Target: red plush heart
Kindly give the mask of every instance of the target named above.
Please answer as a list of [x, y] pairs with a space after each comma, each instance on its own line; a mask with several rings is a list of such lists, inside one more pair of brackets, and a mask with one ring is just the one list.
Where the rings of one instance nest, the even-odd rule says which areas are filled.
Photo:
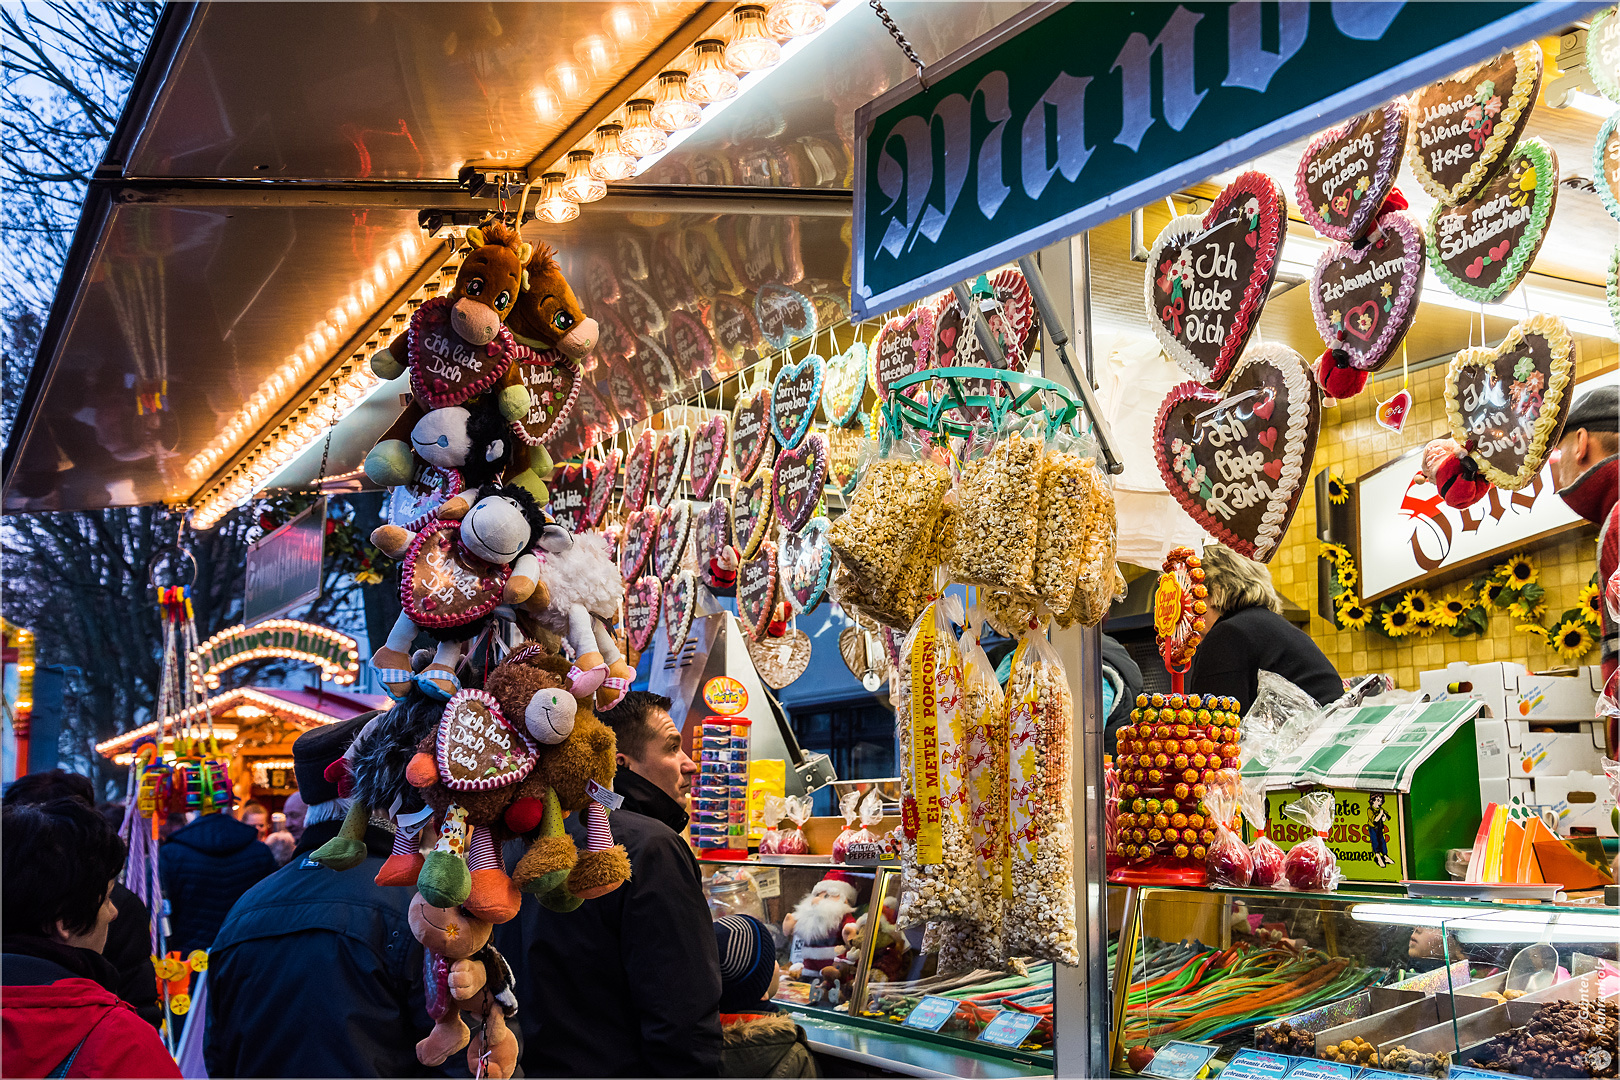
[[580, 373], [576, 366], [555, 350], [534, 351], [520, 344], [517, 349], [521, 379], [530, 396], [529, 412], [512, 423], [513, 430], [523, 442], [531, 446], [548, 445], [562, 432], [580, 394]]

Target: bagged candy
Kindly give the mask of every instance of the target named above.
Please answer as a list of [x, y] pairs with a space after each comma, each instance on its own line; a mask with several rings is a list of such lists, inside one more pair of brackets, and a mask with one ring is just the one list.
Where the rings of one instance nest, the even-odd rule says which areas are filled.
[[845, 825], [833, 842], [831, 850], [831, 858], [834, 863], [844, 862], [848, 847], [856, 832], [856, 822], [859, 814], [858, 805], [861, 795], [860, 790], [850, 790], [841, 795], [839, 801], [840, 814], [844, 819]]
[[1007, 421], [991, 443], [971, 447], [957, 486], [958, 520], [952, 573], [959, 581], [1028, 593], [1033, 591], [1039, 515], [1044, 433], [1039, 424], [1009, 412]]
[[1284, 807], [1284, 814], [1307, 826], [1315, 834], [1289, 850], [1283, 861], [1283, 873], [1287, 887], [1302, 891], [1334, 891], [1341, 877], [1336, 857], [1327, 846], [1324, 839], [1332, 829], [1335, 799], [1330, 791], [1315, 791]]
[[850, 842], [874, 844], [879, 842], [879, 835], [873, 830], [883, 819], [883, 809], [881, 797], [875, 787], [867, 791], [859, 804], [859, 827], [852, 836]]
[[1251, 886], [1257, 888], [1274, 888], [1282, 877], [1285, 856], [1280, 847], [1267, 837], [1268, 822], [1264, 789], [1256, 781], [1244, 779], [1240, 791], [1240, 804], [1244, 815], [1256, 836], [1249, 846], [1252, 863]]
[[1214, 837], [1207, 848], [1206, 867], [1210, 885], [1241, 887], [1250, 885], [1253, 869], [1253, 861], [1249, 848], [1233, 830], [1237, 805], [1238, 777], [1233, 770], [1223, 770], [1208, 790], [1203, 801], [1207, 820], [1213, 825]]
[[784, 814], [793, 824], [793, 828], [780, 832], [776, 853], [782, 855], [810, 855], [810, 847], [802, 829], [804, 823], [809, 820], [812, 812], [812, 799], [808, 796], [789, 796], [784, 801]]
[[785, 812], [786, 802], [784, 797], [775, 795], [765, 795], [760, 813], [765, 827], [758, 845], [758, 854], [780, 854], [781, 835], [778, 825]]

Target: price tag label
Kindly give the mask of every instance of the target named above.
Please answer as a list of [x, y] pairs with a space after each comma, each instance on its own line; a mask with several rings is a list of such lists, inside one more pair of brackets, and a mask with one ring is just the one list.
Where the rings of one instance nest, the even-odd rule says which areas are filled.
[[1194, 1080], [1203, 1072], [1219, 1049], [1217, 1045], [1212, 1044], [1172, 1040], [1159, 1049], [1151, 1062], [1143, 1071], [1144, 1075], [1159, 1077], [1165, 1080]]
[[953, 999], [939, 996], [927, 995], [916, 1005], [903, 1022], [904, 1026], [936, 1033], [954, 1013], [959, 1003]]
[[1506, 1074], [1498, 1072], [1452, 1065], [1448, 1073], [1448, 1080], [1501, 1080]]
[[750, 874], [760, 898], [765, 899], [775, 898], [781, 894], [780, 870], [776, 868], [752, 868]]
[[1297, 1059], [1256, 1050], [1242, 1050], [1235, 1055], [1222, 1073], [1223, 1080], [1277, 1080], [1287, 1075]]
[[1300, 1061], [1289, 1074], [1289, 1080], [1296, 1078], [1300, 1080], [1353, 1080], [1364, 1075], [1360, 1066], [1334, 1062], [1305, 1059]]
[[1040, 1017], [1035, 1014], [1008, 1010], [1003, 1010], [996, 1015], [978, 1036], [978, 1041], [1013, 1049], [1021, 1045], [1039, 1022]]

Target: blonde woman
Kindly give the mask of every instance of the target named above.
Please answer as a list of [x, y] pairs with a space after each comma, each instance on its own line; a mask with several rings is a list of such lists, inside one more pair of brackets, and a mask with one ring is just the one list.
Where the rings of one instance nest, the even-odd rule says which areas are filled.
[[1323, 705], [1343, 695], [1342, 678], [1311, 638], [1281, 615], [1282, 603], [1266, 566], [1213, 542], [1204, 549], [1202, 560], [1209, 592], [1206, 636], [1195, 654], [1186, 684], [1189, 693], [1236, 697], [1245, 712], [1256, 697], [1258, 672], [1266, 669], [1291, 681]]

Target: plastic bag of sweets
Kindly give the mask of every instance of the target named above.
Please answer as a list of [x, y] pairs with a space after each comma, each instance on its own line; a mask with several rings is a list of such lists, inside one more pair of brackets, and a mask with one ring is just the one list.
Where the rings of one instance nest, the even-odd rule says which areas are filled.
[[1249, 844], [1252, 864], [1251, 886], [1258, 888], [1275, 887], [1282, 877], [1285, 855], [1281, 848], [1267, 836], [1269, 824], [1266, 809], [1265, 792], [1260, 782], [1251, 778], [1242, 778], [1240, 792], [1240, 804], [1243, 814], [1256, 836]]
[[1207, 790], [1203, 802], [1204, 813], [1214, 832], [1214, 836], [1207, 848], [1205, 863], [1211, 885], [1242, 887], [1250, 885], [1254, 867], [1250, 849], [1234, 831], [1238, 802], [1239, 780], [1235, 770], [1223, 770]]
[[1078, 964], [1073, 858], [1072, 783], [1070, 759], [1073, 710], [1066, 672], [1042, 629], [1024, 635], [1007, 685], [1009, 802], [1008, 834], [1012, 889], [1004, 919], [1007, 954], [1031, 956]]
[[839, 811], [845, 822], [844, 827], [834, 839], [831, 850], [832, 861], [836, 863], [843, 862], [850, 842], [856, 830], [856, 823], [858, 816], [858, 805], [861, 795], [860, 790], [850, 790], [842, 794], [839, 799]]
[[781, 833], [778, 827], [786, 808], [786, 800], [783, 796], [767, 795], [762, 799], [761, 816], [764, 827], [758, 847], [758, 854], [780, 854]]
[[1105, 617], [1122, 581], [1116, 564], [1117, 546], [1117, 518], [1113, 487], [1107, 475], [1093, 460], [1090, 468], [1081, 470], [1078, 476], [1084, 491], [1077, 515], [1081, 554], [1080, 565], [1070, 605], [1056, 616], [1057, 624], [1064, 629], [1078, 621], [1085, 626], [1098, 626]]
[[1278, 886], [1303, 891], [1334, 891], [1342, 877], [1336, 857], [1324, 841], [1332, 828], [1334, 815], [1334, 797], [1330, 791], [1313, 792], [1284, 807], [1285, 815], [1305, 825], [1315, 834], [1288, 850], [1283, 862], [1283, 882]]
[[961, 704], [962, 667], [958, 641], [952, 625], [964, 617], [955, 597], [944, 597], [926, 607], [903, 644], [899, 663], [891, 674], [891, 697], [895, 704], [902, 782], [902, 866], [899, 923], [902, 927], [920, 925], [932, 919], [963, 914], [976, 875], [958, 757], [964, 737]]
[[783, 855], [810, 855], [810, 847], [803, 831], [803, 825], [812, 815], [812, 799], [808, 796], [788, 796], [784, 801], [784, 814], [793, 824], [793, 828], [780, 831], [776, 853]]
[[874, 844], [879, 842], [880, 836], [873, 829], [882, 822], [883, 814], [882, 799], [875, 787], [867, 790], [858, 802], [858, 826], [849, 838], [849, 844]]
[[1007, 752], [1006, 699], [992, 664], [980, 644], [978, 630], [982, 622], [972, 610], [960, 642], [963, 658], [963, 715], [965, 738], [960, 767], [968, 800], [970, 842], [978, 873], [970, 898], [968, 917], [999, 945], [1002, 929], [1004, 866], [1006, 853], [1007, 803]]
[[936, 460], [927, 446], [913, 439], [890, 441], [885, 453], [871, 462], [846, 511], [828, 529], [828, 542], [844, 567], [868, 590], [881, 595], [898, 591], [908, 570], [930, 542], [950, 480], [949, 472]]
[[970, 447], [957, 484], [958, 517], [951, 573], [959, 581], [1031, 593], [1038, 535], [1044, 432], [1038, 421], [1010, 413], [993, 439]]

